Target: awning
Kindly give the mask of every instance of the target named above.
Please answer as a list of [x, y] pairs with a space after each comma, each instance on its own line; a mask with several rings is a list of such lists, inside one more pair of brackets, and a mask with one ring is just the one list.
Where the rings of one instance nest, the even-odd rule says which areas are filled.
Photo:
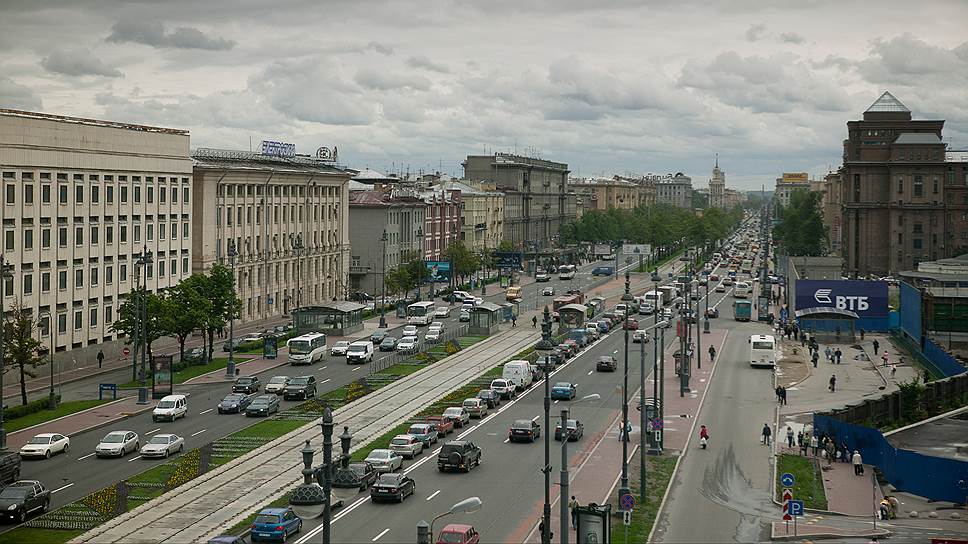
[[796, 310], [794, 315], [798, 318], [806, 316], [811, 316], [824, 314], [831, 315], [837, 315], [857, 319], [859, 318], [858, 314], [853, 311], [826, 306], [824, 307], [815, 307]]

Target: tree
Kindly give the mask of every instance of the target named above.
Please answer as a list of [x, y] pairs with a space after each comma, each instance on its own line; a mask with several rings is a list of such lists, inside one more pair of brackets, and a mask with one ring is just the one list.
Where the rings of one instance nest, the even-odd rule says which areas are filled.
[[498, 247], [498, 252], [506, 252], [513, 251], [514, 247], [511, 241], [507, 240], [502, 240]]
[[224, 328], [229, 321], [240, 314], [242, 307], [242, 301], [236, 294], [235, 278], [232, 270], [222, 264], [215, 264], [206, 276], [194, 275], [201, 279], [194, 279], [193, 287], [207, 299], [209, 304], [209, 310], [203, 326], [208, 338], [207, 359], [211, 360], [214, 349], [214, 340], [215, 332]]
[[163, 300], [160, 326], [164, 334], [174, 336], [179, 344], [179, 360], [184, 359], [185, 343], [194, 330], [204, 328], [208, 316], [211, 311], [211, 301], [203, 296], [203, 291], [199, 288], [204, 277], [196, 274], [182, 281], [177, 285], [166, 292]]
[[774, 229], [774, 237], [785, 249], [788, 255], [807, 256], [820, 256], [825, 254], [827, 245], [827, 234], [824, 228], [820, 208], [821, 193], [799, 190], [792, 192], [789, 206], [781, 207], [778, 214], [780, 220]]
[[[22, 303], [18, 300], [2, 323], [3, 329], [3, 341], [2, 345], [4, 366], [18, 369], [20, 376], [20, 390], [22, 404], [27, 405], [26, 376], [35, 377], [33, 369], [46, 363], [45, 358], [40, 356], [41, 342], [34, 337], [35, 322], [29, 314], [25, 312]], [[0, 370], [6, 373], [6, 367]], [[49, 327], [54, 327], [52, 322]]]
[[[164, 309], [164, 304], [160, 296], [142, 287], [126, 294], [118, 310], [118, 318], [110, 327], [111, 331], [120, 334], [124, 334], [127, 338], [126, 343], [139, 342], [139, 344], [133, 345], [132, 349], [137, 350], [141, 342], [145, 342], [148, 355], [150, 356], [152, 343], [165, 334], [160, 324]], [[139, 323], [136, 309], [144, 312], [143, 305], [147, 301], [147, 318], [142, 320], [143, 329], [136, 330]]]
[[469, 250], [462, 241], [457, 241], [450, 244], [446, 251], [446, 255], [452, 266], [452, 275], [460, 278], [460, 282], [463, 283], [466, 277], [478, 269], [480, 265], [479, 257]]

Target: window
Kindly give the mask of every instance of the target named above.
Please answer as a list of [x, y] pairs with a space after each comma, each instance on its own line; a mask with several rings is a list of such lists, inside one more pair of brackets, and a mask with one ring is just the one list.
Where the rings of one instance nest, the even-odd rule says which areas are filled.
[[139, 185], [135, 185], [134, 188], [134, 203], [140, 203], [141, 201], [141, 186]]
[[159, 190], [159, 203], [164, 204], [166, 203], [166, 190], [164, 187], [160, 187]]
[[904, 181], [903, 176], [898, 176], [897, 181], [898, 185], [897, 186], [897, 190], [898, 194], [903, 194], [904, 190]]
[[89, 326], [92, 328], [96, 328], [98, 319], [98, 309], [96, 307], [89, 309]]
[[932, 179], [932, 193], [934, 194], [938, 194], [939, 190], [939, 178], [935, 175]]
[[16, 186], [12, 183], [6, 183], [5, 186], [5, 203], [11, 205], [15, 203], [15, 194]]
[[[151, 242], [152, 241], [154, 240], [154, 225], [153, 223], [149, 223], [148, 225], [147, 223], [147, 241]], [[136, 232], [137, 234], [137, 229], [138, 227], [136, 225]], [[136, 237], [137, 239], [137, 235], [136, 233]]]
[[147, 189], [147, 203], [151, 204], [152, 203], [154, 202], [154, 188], [153, 186], [149, 186], [145, 189]]
[[170, 192], [171, 190], [171, 202], [173, 203], [177, 203], [178, 201], [178, 191], [177, 187], [171, 187]]
[[34, 203], [34, 188], [33, 184], [26, 184], [23, 188], [23, 195], [25, 204], [29, 205]]
[[75, 288], [79, 288], [83, 287], [83, 269], [75, 269]]
[[99, 269], [96, 267], [91, 267], [90, 272], [90, 285], [93, 287], [99, 285]]
[[124, 283], [128, 280], [127, 269], [127, 264], [123, 263], [119, 265], [119, 283]]
[[99, 186], [92, 186], [91, 188], [90, 195], [90, 199], [92, 204], [98, 204], [99, 202]]
[[913, 224], [913, 233], [918, 234], [924, 233], [923, 232], [923, 224], [918, 222]]
[[67, 314], [58, 314], [58, 334], [65, 334], [67, 329]]
[[169, 272], [170, 275], [177, 275], [178, 271], [178, 268], [177, 259], [171, 259], [170, 261]]
[[166, 261], [163, 259], [159, 259], [158, 264], [158, 276], [160, 277], [164, 277], [165, 275]]
[[83, 227], [75, 227], [75, 245], [80, 246], [84, 245], [83, 241], [84, 237], [83, 232], [84, 232]]
[[58, 185], [59, 196], [59, 200], [60, 204], [67, 204], [68, 196], [68, 189], [66, 185]]
[[918, 238], [914, 238], [912, 242], [912, 247], [915, 249], [922, 249], [922, 239]]
[[119, 239], [120, 243], [126, 243], [127, 241], [127, 226], [122, 224], [119, 228]]
[[134, 227], [134, 242], [136, 243], [140, 243], [141, 241], [141, 226], [136, 224]]
[[105, 275], [106, 285], [113, 285], [113, 265], [107, 265], [105, 268]]
[[83, 185], [76, 185], [75, 188], [75, 203], [83, 203], [84, 199], [84, 190]]
[[105, 242], [109, 245], [113, 244], [113, 240], [114, 228], [112, 225], [107, 225], [105, 232]]
[[99, 242], [99, 226], [90, 226], [90, 241], [91, 245], [97, 245]]
[[188, 187], [184, 187], [182, 193], [183, 193], [182, 200], [183, 203], [188, 203], [189, 201], [189, 189]]
[[81, 310], [76, 310], [74, 313], [74, 330], [80, 330], [83, 325], [83, 316]]
[[185, 257], [182, 257], [182, 273], [186, 275], [189, 271], [189, 259], [186, 255]]
[[15, 244], [14, 231], [12, 230], [6, 230], [4, 233], [4, 245], [5, 251], [9, 252], [14, 251]]
[[128, 201], [128, 187], [126, 186], [121, 186], [120, 189], [120, 202], [125, 205]]
[[171, 223], [170, 227], [171, 235], [170, 237], [173, 239], [177, 239], [178, 235], [178, 224], [176, 223]]
[[58, 286], [59, 290], [67, 290], [68, 275], [66, 270], [58, 270]]
[[182, 237], [187, 239], [189, 236], [190, 228], [190, 224], [189, 222], [186, 222], [182, 223]]
[[42, 187], [42, 204], [51, 204], [51, 186], [48, 184], [44, 184]]
[[915, 175], [914, 178], [914, 196], [918, 197], [923, 196], [923, 176]]
[[50, 272], [41, 272], [41, 286], [42, 292], [46, 293], [50, 291], [50, 287], [51, 279]]
[[159, 240], [165, 240], [166, 238], [166, 231], [167, 233], [166, 227], [164, 223], [160, 223], [158, 228], [159, 234]]
[[22, 276], [23, 295], [31, 295], [33, 291], [32, 280], [34, 275], [27, 273]]
[[59, 243], [59, 247], [64, 248], [68, 247], [68, 231], [67, 227], [59, 227], [58, 230]]
[[897, 235], [897, 243], [898, 245], [902, 245], [903, 243], [903, 234], [902, 232], [898, 232]]
[[33, 230], [28, 228], [29, 229], [24, 229], [23, 234], [23, 245], [25, 250], [33, 250]]
[[106, 197], [106, 203], [109, 204], [113, 204], [114, 198], [114, 186], [110, 185], [109, 185], [105, 187]]
[[109, 305], [105, 307], [105, 322], [109, 324], [113, 323], [113, 307]]

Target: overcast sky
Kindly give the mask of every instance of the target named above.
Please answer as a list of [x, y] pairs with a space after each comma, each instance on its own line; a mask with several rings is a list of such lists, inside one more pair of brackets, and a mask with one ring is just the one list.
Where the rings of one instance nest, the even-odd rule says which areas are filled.
[[717, 152], [729, 186], [745, 189], [771, 186], [782, 171], [806, 171], [818, 176], [839, 164], [847, 120], [856, 119], [885, 90], [890, 90], [920, 118], [946, 118], [945, 138], [953, 147], [968, 148], [968, 1], [739, 0], [731, 1], [445, 0], [441, 1], [227, 0], [102, 1], [86, 0], [3, 0], [0, 4], [0, 107], [190, 129], [193, 146], [245, 149], [265, 138], [296, 143], [297, 152], [312, 153], [318, 146], [339, 146], [341, 162], [355, 168], [437, 170], [460, 176], [463, 157], [492, 150], [539, 154], [544, 158], [568, 163], [574, 175], [686, 172], [697, 186], [705, 186]]

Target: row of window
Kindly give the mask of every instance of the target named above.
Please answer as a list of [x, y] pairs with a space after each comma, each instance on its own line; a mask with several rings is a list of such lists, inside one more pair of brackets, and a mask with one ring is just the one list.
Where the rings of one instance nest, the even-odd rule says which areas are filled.
[[[267, 280], [270, 285], [288, 282], [299, 279], [301, 284], [307, 280], [320, 280], [324, 278], [324, 272], [329, 274], [336, 269], [335, 261], [331, 262], [329, 267], [325, 267], [323, 259], [306, 259], [299, 262], [276, 263], [268, 267]], [[263, 279], [265, 267], [260, 263], [258, 266], [251, 266], [239, 268], [236, 272], [237, 276], [236, 280], [238, 286], [243, 287], [264, 286]]]
[[[57, 334], [62, 335], [67, 334], [68, 320], [68, 314], [61, 312], [57, 314]], [[39, 321], [39, 330], [41, 337], [47, 337], [50, 333], [50, 319], [48, 314], [41, 314]], [[99, 309], [97, 306], [89, 308], [88, 326], [93, 329], [98, 327], [99, 323]], [[76, 308], [73, 312], [73, 318], [72, 322], [74, 331], [80, 331], [83, 327], [83, 315], [84, 311]], [[108, 305], [104, 307], [104, 320], [105, 326], [109, 326], [114, 322], [113, 305]]]
[[[147, 266], [147, 279], [153, 279], [157, 268], [157, 277], [162, 278], [169, 274], [176, 277], [179, 273], [177, 258], [168, 259], [158, 259]], [[28, 296], [34, 294], [34, 275], [32, 271], [32, 265], [23, 265], [21, 273], [16, 276], [20, 279], [23, 296]], [[96, 265], [87, 269], [87, 287], [100, 287], [102, 268]], [[57, 290], [66, 291], [69, 287], [69, 270], [61, 269], [56, 271]], [[40, 290], [43, 294], [51, 291], [52, 271], [41, 271], [39, 274]], [[73, 289], [85, 288], [85, 267], [75, 267], [73, 273]], [[115, 285], [114, 264], [106, 264], [103, 269], [103, 278], [105, 286]], [[125, 284], [128, 280], [128, 264], [119, 262], [117, 282]], [[4, 293], [8, 296], [14, 296], [14, 279], [10, 277], [5, 279]], [[189, 271], [189, 256], [181, 256], [181, 274], [187, 275]]]
[[[74, 226], [74, 245], [80, 247], [85, 245], [96, 246], [101, 243], [101, 225], [91, 225], [86, 229], [82, 226]], [[157, 223], [158, 240], [162, 241], [168, 238], [176, 241], [179, 237], [179, 223], [173, 222], [168, 225], [164, 223]], [[20, 228], [22, 250], [29, 251], [34, 249], [34, 228]], [[4, 232], [4, 251], [13, 252], [16, 247], [16, 229], [7, 227]], [[57, 240], [59, 248], [66, 248], [69, 244], [69, 227], [60, 225], [57, 229]], [[51, 249], [51, 242], [52, 228], [40, 228], [41, 249]], [[104, 227], [104, 244], [109, 245], [114, 244], [115, 228], [112, 224]], [[145, 242], [155, 242], [156, 227], [154, 223], [148, 223], [145, 227]], [[128, 243], [128, 225], [119, 225], [118, 230], [119, 243]], [[133, 243], [142, 243], [142, 225], [136, 223], [133, 227]], [[190, 236], [190, 222], [181, 222], [181, 237], [187, 240]], [[85, 240], [85, 230], [90, 234]]]
[[[220, 258], [228, 255], [229, 246], [234, 242], [236, 256], [251, 257], [263, 254], [262, 235], [256, 235], [253, 240], [252, 236], [230, 238], [223, 254], [223, 239], [216, 240], [216, 257]], [[314, 231], [312, 240], [303, 240], [303, 250], [307, 252], [317, 252], [321, 249], [326, 250], [340, 244], [338, 233], [334, 231]], [[295, 234], [287, 233], [277, 234], [272, 235], [272, 245], [270, 249], [273, 254], [277, 256], [284, 251], [295, 250], [297, 238]]]
[[[73, 202], [69, 201], [70, 192], [67, 184], [57, 184], [58, 204], [84, 204], [86, 194], [90, 204], [100, 204], [101, 198], [101, 186], [91, 185], [86, 192], [84, 185], [76, 185], [73, 190], [74, 195]], [[157, 187], [158, 203], [165, 204], [169, 202], [176, 205], [179, 201], [179, 187]], [[31, 183], [20, 185], [22, 194], [22, 204], [31, 206], [35, 201], [35, 186]], [[7, 182], [4, 186], [4, 200], [7, 205], [17, 205], [17, 184]], [[51, 204], [52, 198], [52, 184], [41, 184], [41, 204]], [[104, 197], [106, 204], [115, 204], [115, 188], [112, 184], [104, 187]], [[146, 203], [151, 204], [155, 203], [156, 187], [148, 185], [145, 189], [144, 194]], [[118, 196], [121, 204], [127, 204], [129, 200], [129, 186], [118, 186]], [[133, 202], [139, 205], [142, 201], [142, 185], [135, 185], [132, 189]], [[182, 203], [188, 204], [190, 199], [190, 187], [181, 187]]]
[[[103, 175], [95, 174], [89, 174], [86, 179], [91, 182], [97, 182], [102, 181], [110, 183], [115, 181], [116, 176], [118, 183], [124, 183], [129, 181], [129, 175], [119, 175], [107, 174]], [[76, 183], [85, 181], [85, 175], [74, 173], [71, 177], [66, 173], [56, 173], [56, 180], [59, 182], [67, 182], [70, 178]], [[156, 176], [147, 176], [135, 175], [130, 177], [131, 182], [136, 183], [141, 183], [142, 177], [146, 183], [154, 183], [156, 180]], [[156, 181], [162, 185], [170, 181], [173, 184], [178, 184], [179, 178], [175, 176], [166, 177], [164, 176], [158, 176]], [[20, 181], [35, 181], [34, 172], [30, 171], [20, 172]], [[17, 180], [17, 173], [12, 171], [4, 171], [2, 174], [3, 179], [13, 181]], [[38, 179], [43, 182], [48, 182], [53, 181], [52, 173], [48, 172], [41, 172]], [[182, 184], [188, 184], [191, 179], [187, 177], [180, 178]]]
[[[264, 192], [265, 184], [219, 184], [217, 191], [217, 196], [221, 198], [226, 197], [263, 196]], [[276, 185], [271, 185], [271, 196], [284, 197], [294, 196], [305, 197], [307, 185]], [[339, 187], [329, 186], [313, 186], [309, 196], [321, 197], [338, 197], [340, 193]]]
[[[233, 221], [238, 225], [245, 224], [249, 225], [254, 224], [258, 225], [262, 224], [264, 206], [241, 206], [235, 207], [235, 214], [232, 206], [227, 207], [223, 213], [223, 206], [218, 206], [216, 210], [216, 225], [221, 226], [224, 212], [227, 226], [233, 226]], [[287, 221], [288, 215], [288, 222], [303, 221], [303, 205], [272, 205], [273, 211], [273, 223], [280, 223], [280, 210], [282, 221]], [[334, 205], [320, 205], [312, 206], [313, 212], [313, 221], [320, 222], [320, 210], [322, 210], [322, 221], [337, 221], [339, 216], [338, 207]]]

